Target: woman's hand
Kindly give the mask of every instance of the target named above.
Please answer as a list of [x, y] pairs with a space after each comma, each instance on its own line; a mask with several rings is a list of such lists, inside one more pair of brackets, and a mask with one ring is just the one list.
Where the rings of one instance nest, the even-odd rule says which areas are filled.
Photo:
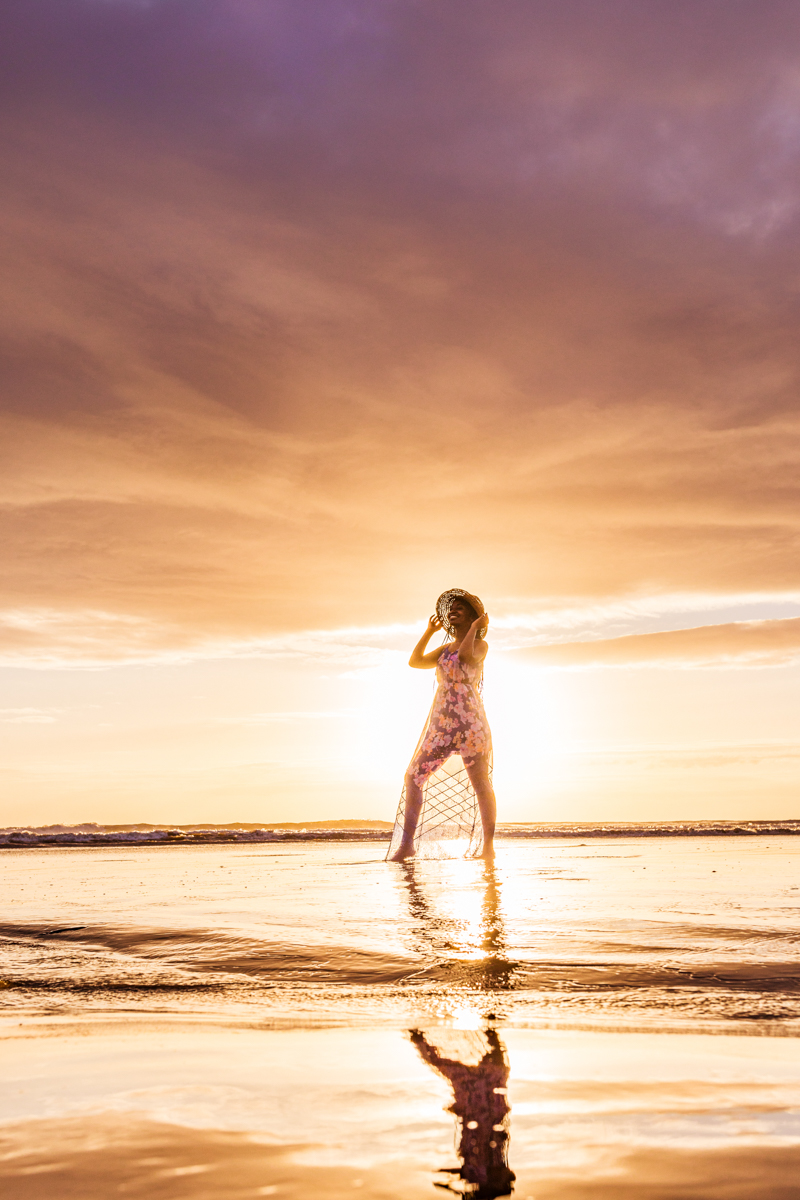
[[427, 628], [414, 649], [409, 660], [409, 666], [421, 669], [430, 669], [436, 667], [442, 646], [426, 654], [426, 647], [433, 634], [442, 628], [442, 623], [436, 614], [432, 614], [428, 621]]
[[482, 630], [485, 633], [488, 628], [489, 622], [489, 615], [484, 610], [476, 619], [472, 624], [472, 628], [475, 629], [476, 633]]
[[489, 622], [488, 614], [484, 610], [472, 622], [466, 635], [459, 646], [458, 655], [459, 661], [476, 665], [482, 663], [487, 651], [486, 642], [478, 640], [480, 630], [485, 632]]

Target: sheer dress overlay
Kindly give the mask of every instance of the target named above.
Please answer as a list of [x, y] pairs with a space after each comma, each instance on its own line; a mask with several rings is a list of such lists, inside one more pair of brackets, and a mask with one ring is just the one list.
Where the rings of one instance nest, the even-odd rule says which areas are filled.
[[[492, 759], [491, 735], [481, 697], [482, 667], [459, 662], [457, 648], [444, 646], [436, 666], [437, 688], [431, 709], [407, 773], [422, 790], [423, 799], [414, 839], [415, 853], [418, 858], [438, 858], [480, 855], [483, 839], [476, 795], [465, 766], [484, 763], [491, 775]], [[399, 804], [388, 857], [397, 851], [403, 836], [406, 806], [406, 789], [404, 785]]]

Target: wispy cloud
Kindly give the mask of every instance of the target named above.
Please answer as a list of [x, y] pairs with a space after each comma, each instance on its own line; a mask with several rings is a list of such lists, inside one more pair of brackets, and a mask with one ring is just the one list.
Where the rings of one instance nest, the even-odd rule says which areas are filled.
[[739, 622], [604, 639], [543, 645], [518, 652], [538, 664], [576, 667], [609, 666], [654, 666], [671, 667], [726, 666], [777, 666], [800, 661], [800, 617], [784, 620]]
[[52, 612], [50, 624], [5, 623], [8, 653], [103, 661], [253, 642], [313, 630], [411, 623], [449, 585], [474, 588], [501, 615], [553, 611], [553, 631], [567, 610], [626, 603], [631, 595], [739, 595], [747, 591], [798, 593], [800, 438], [795, 264], [798, 234], [796, 4], [734, 6], [701, 0], [677, 14], [660, 5], [509, 0], [500, 9], [469, 0], [431, 6], [340, 2], [89, 4], [46, 0], [0, 13], [3, 168], [3, 410], [1, 414], [4, 610]]
[[358, 718], [361, 714], [343, 708], [343, 709], [324, 711], [302, 710], [247, 713], [238, 715], [212, 718], [214, 723], [232, 725], [256, 726], [295, 721], [340, 720], [352, 720]]
[[57, 719], [53, 709], [43, 709], [31, 707], [0, 709], [0, 723], [23, 724], [53, 724]]
[[[792, 634], [800, 612], [800, 592], [715, 595], [692, 593], [624, 597], [599, 603], [529, 603], [527, 612], [511, 606], [519, 602], [500, 599], [492, 608], [491, 643], [495, 652], [521, 654], [538, 662], [567, 663], [676, 661], [709, 662], [757, 660], [793, 661]], [[416, 622], [337, 627], [260, 636], [216, 636], [189, 626], [93, 609], [72, 612], [23, 608], [0, 612], [0, 666], [95, 669], [126, 664], [178, 665], [205, 661], [247, 659], [304, 663], [334, 670], [363, 671], [405, 657], [424, 629], [425, 617]]]

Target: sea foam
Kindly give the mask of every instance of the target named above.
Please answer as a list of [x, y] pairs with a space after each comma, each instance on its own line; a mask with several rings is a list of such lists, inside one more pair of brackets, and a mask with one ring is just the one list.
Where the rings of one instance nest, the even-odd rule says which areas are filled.
[[[32, 827], [11, 827], [0, 829], [0, 848], [64, 846], [141, 845], [155, 846], [285, 842], [371, 842], [388, 840], [392, 832], [388, 823], [374, 822], [316, 823], [301, 827], [296, 825], [257, 826], [250, 824], [173, 826], [143, 823], [124, 825], [102, 825], [94, 823]], [[507, 823], [498, 826], [497, 837], [513, 839], [708, 837], [800, 835], [800, 821], [794, 820], [687, 821], [619, 823], [611, 822]]]

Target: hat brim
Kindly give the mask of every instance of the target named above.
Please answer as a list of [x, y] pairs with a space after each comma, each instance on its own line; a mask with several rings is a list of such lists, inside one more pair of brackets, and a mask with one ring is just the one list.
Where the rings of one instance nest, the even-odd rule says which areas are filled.
[[[458, 588], [452, 588], [443, 593], [436, 601], [436, 612], [445, 630], [450, 636], [454, 636], [456, 631], [449, 623], [447, 617], [450, 602], [454, 599], [466, 601], [475, 612], [478, 617], [482, 616], [486, 610], [480, 598], [464, 589]], [[480, 639], [486, 636], [486, 628], [481, 628], [476, 633], [476, 637]]]

